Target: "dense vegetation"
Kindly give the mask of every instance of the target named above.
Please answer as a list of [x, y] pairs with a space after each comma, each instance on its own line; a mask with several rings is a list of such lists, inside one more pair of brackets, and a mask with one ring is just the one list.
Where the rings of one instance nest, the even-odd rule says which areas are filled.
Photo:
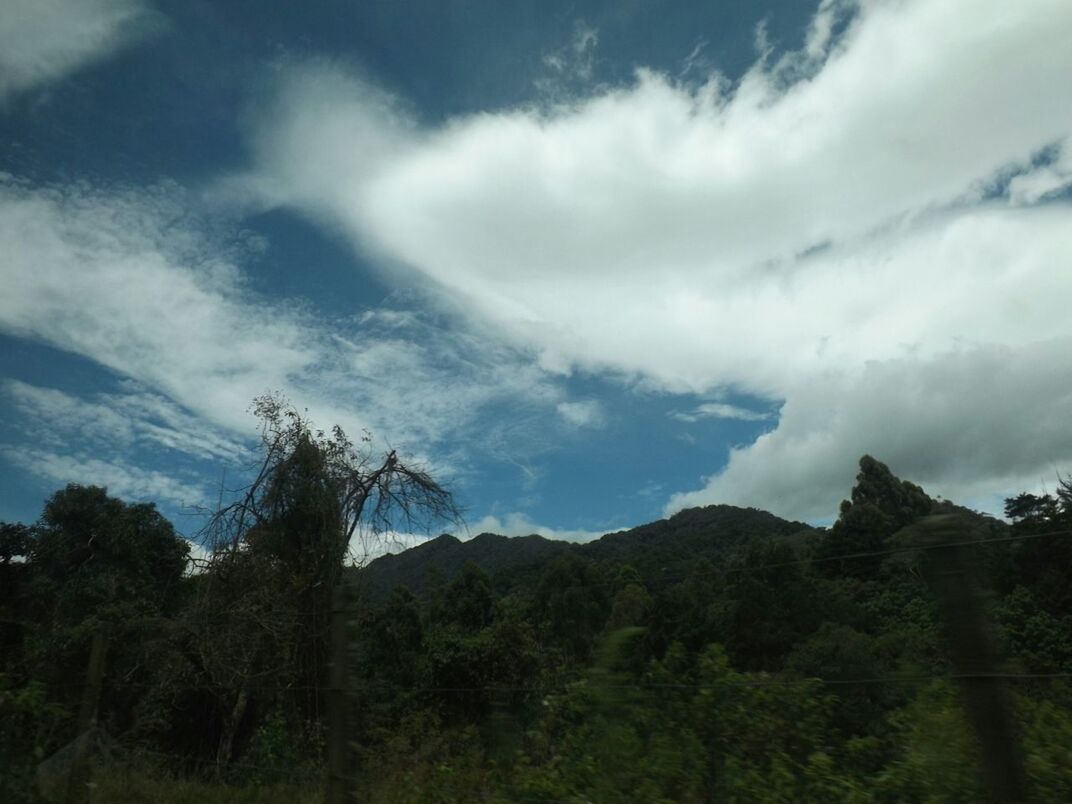
[[386, 526], [393, 505], [404, 514], [450, 515], [449, 501], [431, 479], [390, 455], [375, 462], [336, 432], [326, 436], [280, 405], [264, 403], [266, 460], [250, 490], [214, 519], [215, 552], [194, 567], [187, 543], [151, 505], [122, 503], [96, 487], [67, 486], [50, 497], [37, 523], [0, 525], [0, 800], [33, 801], [76, 735], [93, 634], [108, 633], [108, 651], [93, 755], [97, 800], [317, 800], [328, 777], [324, 761], [328, 715], [340, 703], [329, 688], [331, 612], [344, 603], [347, 614], [347, 787], [362, 801], [980, 801], [989, 793], [966, 691], [948, 615], [922, 523], [937, 521], [956, 536], [967, 572], [955, 582], [979, 591], [997, 664], [972, 671], [1001, 672], [1030, 800], [1072, 801], [1072, 611], [1072, 486], [1061, 482], [1055, 497], [1022, 495], [1008, 501], [1009, 525], [933, 499], [870, 457], [862, 459], [856, 485], [831, 529], [816, 529], [753, 510], [721, 506], [697, 509], [584, 546], [487, 536], [464, 542], [448, 537], [344, 573], [346, 537], [364, 521]]

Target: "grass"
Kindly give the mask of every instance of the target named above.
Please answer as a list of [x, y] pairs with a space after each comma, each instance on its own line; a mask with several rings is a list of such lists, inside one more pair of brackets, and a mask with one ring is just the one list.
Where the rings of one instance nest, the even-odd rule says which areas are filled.
[[259, 785], [234, 785], [205, 780], [151, 773], [134, 769], [113, 769], [97, 769], [94, 775], [94, 785], [90, 799], [93, 803], [124, 804], [319, 804], [323, 801], [323, 790], [315, 783], [290, 784], [282, 783]]

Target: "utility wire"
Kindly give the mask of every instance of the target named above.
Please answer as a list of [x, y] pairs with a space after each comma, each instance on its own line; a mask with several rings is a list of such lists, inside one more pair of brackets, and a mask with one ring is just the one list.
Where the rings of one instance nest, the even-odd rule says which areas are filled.
[[[583, 677], [571, 681], [550, 685], [485, 685], [463, 686], [403, 685], [386, 682], [371, 682], [359, 681], [348, 688], [348, 694], [370, 691], [386, 691], [416, 693], [492, 693], [501, 692], [554, 694], [580, 688], [603, 690], [680, 690], [693, 691], [735, 687], [784, 687], [814, 685], [833, 686], [920, 684], [941, 681], [1001, 680], [1008, 681], [1060, 680], [1072, 678], [1072, 672], [1036, 673], [994, 672], [988, 673], [910, 674], [844, 679], [828, 679], [817, 677], [785, 678], [773, 677], [746, 678], [741, 676], [701, 683], [655, 682], [616, 683], [599, 683]], [[294, 692], [322, 692], [328, 690], [327, 686], [303, 685], [234, 684], [249, 691]], [[154, 689], [160, 685], [143, 682], [125, 682], [117, 684], [116, 688]], [[59, 689], [82, 689], [83, 683], [47, 685]], [[208, 685], [186, 689], [213, 693]]]
[[[886, 557], [897, 554], [962, 547], [975, 547], [1003, 543], [1012, 543], [1063, 535], [1072, 535], [1072, 529], [1062, 529], [1038, 533], [1014, 534], [998, 537], [952, 541], [934, 544], [906, 545], [874, 551], [865, 551], [820, 557], [811, 557], [753, 565], [720, 567], [709, 570], [658, 576], [656, 580], [661, 583], [715, 575], [759, 573], [767, 570], [795, 566], [801, 566], [876, 557]], [[169, 622], [181, 623], [193, 620], [225, 619], [278, 620], [290, 618], [313, 617], [322, 618], [326, 616], [326, 611], [285, 611], [266, 613], [213, 610], [192, 616], [187, 615], [176, 619], [167, 618]], [[620, 581], [594, 581], [558, 587], [557, 591], [603, 587], [617, 585]], [[17, 625], [32, 626], [36, 623], [6, 619], [0, 619], [0, 623]]]

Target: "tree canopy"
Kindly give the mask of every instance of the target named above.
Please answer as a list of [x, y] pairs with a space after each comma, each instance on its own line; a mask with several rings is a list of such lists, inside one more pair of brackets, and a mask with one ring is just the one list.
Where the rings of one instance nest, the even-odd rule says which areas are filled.
[[[728, 506], [692, 511], [586, 545], [546, 548], [540, 540], [440, 537], [421, 549], [359, 567], [347, 564], [348, 542], [359, 526], [383, 531], [409, 519], [455, 515], [447, 491], [392, 452], [351, 444], [339, 430], [323, 434], [278, 398], [261, 399], [262, 455], [251, 478], [205, 530], [211, 558], [189, 573], [188, 545], [152, 505], [119, 501], [99, 487], [68, 486], [49, 498], [36, 524], [0, 524], [4, 653], [0, 657], [0, 757], [7, 769], [0, 794], [13, 801], [32, 795], [34, 764], [73, 738], [92, 634], [106, 627], [111, 639], [99, 722], [120, 748], [121, 764], [98, 775], [101, 794], [121, 802], [165, 778], [199, 786], [186, 797], [222, 801], [242, 786], [266, 797], [269, 784], [287, 783], [285, 799], [319, 787], [324, 773], [332, 589], [341, 583], [361, 592], [348, 599], [346, 699], [356, 714], [346, 735], [355, 757], [347, 782], [360, 800], [391, 801], [980, 801], [987, 795], [981, 748], [955, 674], [947, 602], [928, 582], [933, 547], [908, 540], [921, 521], [953, 522], [983, 607], [1022, 751], [1029, 800], [1070, 800], [1072, 787], [1067, 751], [1072, 732], [1072, 597], [1068, 590], [1072, 496], [1062, 479], [1054, 496], [1018, 495], [1006, 504], [1011, 525], [938, 501], [867, 456], [837, 523], [823, 530]], [[385, 594], [375, 577], [406, 581]], [[180, 795], [158, 786], [150, 799]]]

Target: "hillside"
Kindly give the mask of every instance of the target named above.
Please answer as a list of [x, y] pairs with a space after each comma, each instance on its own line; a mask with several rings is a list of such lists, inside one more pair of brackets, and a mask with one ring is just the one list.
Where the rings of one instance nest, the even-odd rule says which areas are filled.
[[670, 517], [623, 531], [607, 534], [592, 542], [579, 544], [550, 540], [537, 535], [512, 538], [485, 532], [466, 542], [447, 533], [403, 552], [378, 558], [358, 573], [361, 585], [373, 599], [378, 599], [397, 586], [404, 586], [419, 596], [425, 591], [429, 577], [445, 584], [454, 579], [468, 561], [474, 563], [495, 580], [496, 586], [501, 592], [535, 577], [548, 561], [566, 553], [573, 553], [590, 561], [632, 565], [646, 580], [656, 580], [663, 575], [681, 574], [702, 560], [716, 561], [741, 545], [753, 540], [802, 539], [817, 530], [804, 523], [787, 521], [765, 511], [724, 505], [715, 505], [684, 510]]
[[450, 534], [445, 534], [397, 554], [385, 555], [375, 560], [357, 573], [358, 584], [371, 599], [379, 599], [398, 586], [408, 587], [414, 594], [421, 595], [431, 580], [448, 582], [458, 575], [467, 562], [473, 562], [489, 575], [495, 575], [522, 567], [539, 565], [569, 550], [571, 546], [566, 542], [555, 541], [536, 535], [512, 538], [490, 533], [482, 533], [470, 540], [462, 541]]
[[718, 560], [737, 547], [754, 540], [801, 540], [816, 529], [804, 523], [788, 521], [762, 510], [724, 505], [713, 505], [683, 510], [670, 517], [620, 532], [606, 535], [598, 540], [578, 546], [578, 552], [590, 560], [631, 564], [646, 579], [657, 579], [661, 573], [681, 574], [701, 560]]

